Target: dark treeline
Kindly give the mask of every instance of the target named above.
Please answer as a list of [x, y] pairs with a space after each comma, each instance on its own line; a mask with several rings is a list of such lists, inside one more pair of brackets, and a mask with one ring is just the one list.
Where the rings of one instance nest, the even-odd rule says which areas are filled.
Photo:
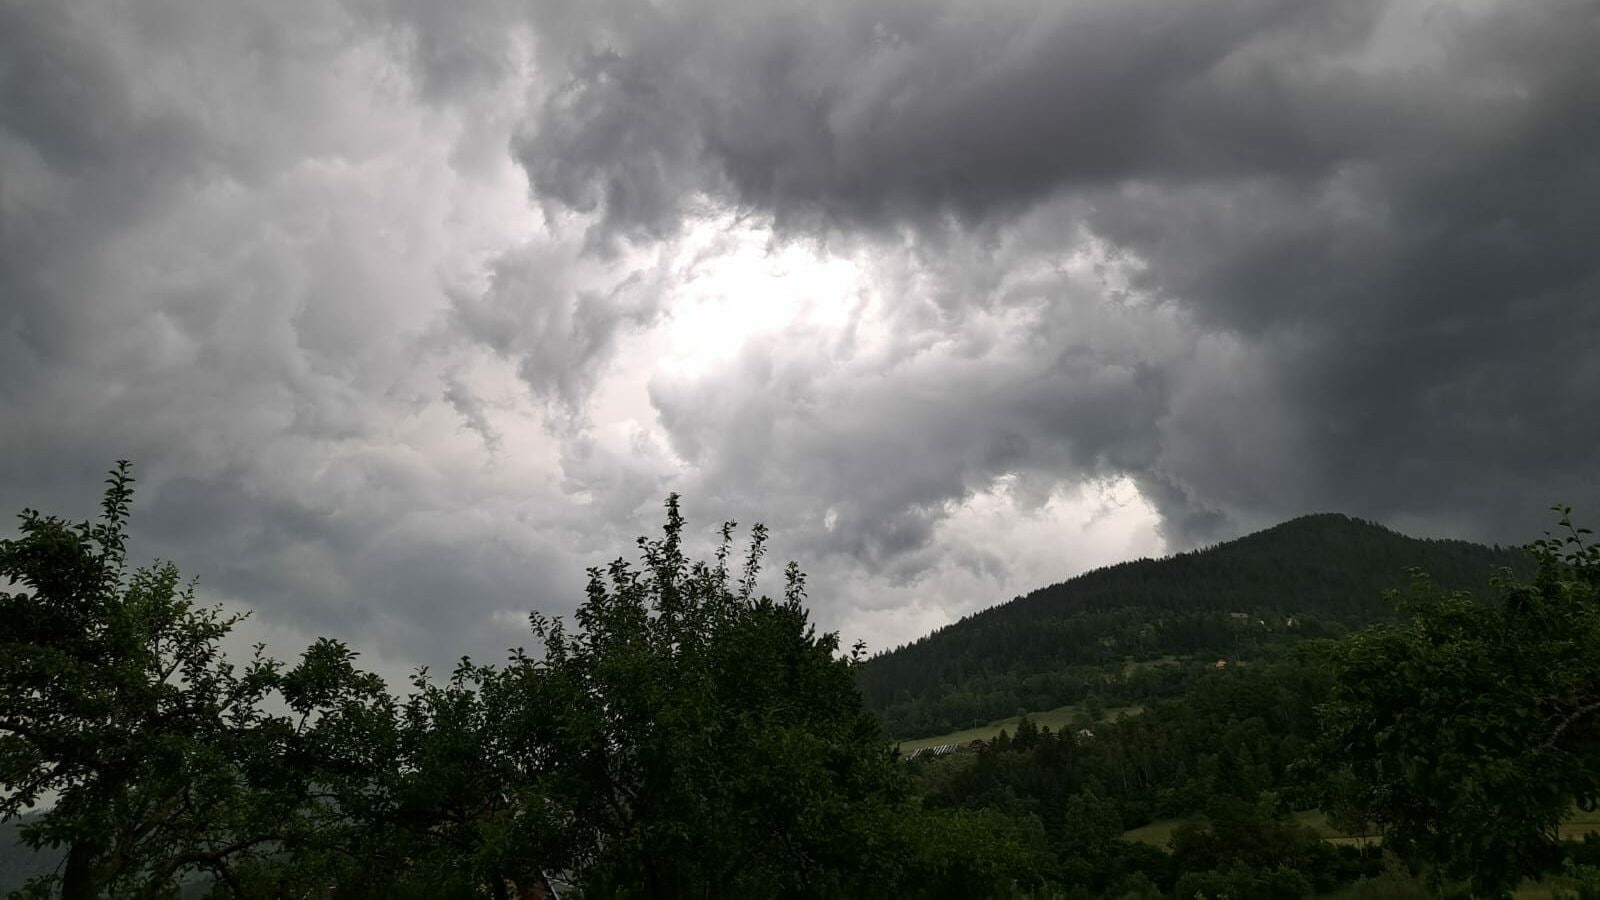
[[[779, 599], [756, 593], [766, 533], [758, 526], [738, 556], [729, 525], [712, 560], [686, 559], [676, 497], [660, 538], [639, 540], [638, 560], [591, 570], [587, 596], [570, 623], [530, 617], [537, 656], [517, 651], [495, 666], [464, 660], [442, 679], [421, 671], [397, 694], [337, 640], [320, 639], [289, 663], [264, 654], [230, 662], [220, 644], [238, 620], [198, 604], [172, 564], [131, 570], [124, 559], [133, 483], [124, 465], [113, 472], [98, 522], [73, 522], [24, 510], [19, 534], [0, 550], [0, 814], [40, 856], [5, 869], [37, 875], [19, 896], [81, 898], [985, 897], [1284, 900], [1341, 892], [1342, 897], [1507, 896], [1526, 877], [1554, 877], [1582, 898], [1600, 896], [1600, 843], [1562, 843], [1555, 825], [1574, 808], [1600, 803], [1600, 553], [1563, 513], [1560, 536], [1534, 543], [1526, 556], [1447, 542], [1413, 542], [1368, 524], [1321, 516], [1165, 564], [1144, 563], [1097, 572], [1078, 621], [1102, 629], [1064, 669], [1084, 678], [1092, 711], [1122, 691], [1142, 691], [1140, 714], [1053, 731], [1027, 720], [978, 751], [908, 762], [899, 757], [858, 687], [885, 676], [808, 623], [804, 577], [791, 563]], [[1453, 581], [1416, 580], [1408, 593], [1377, 599], [1336, 598], [1380, 581], [1379, 571], [1432, 561]], [[1018, 624], [1067, 601], [1034, 597], [973, 621]], [[1340, 847], [1303, 823], [1310, 815], [1383, 843]], [[1160, 618], [1153, 665], [1117, 643]], [[959, 646], [960, 625], [874, 664], [923, 659], [924, 647]], [[1217, 670], [1207, 659], [1220, 648], [1249, 648], [1242, 663]], [[1145, 825], [1170, 829], [1161, 847], [1126, 839]], [[1489, 566], [1526, 559], [1534, 566], [1490, 577]], [[1485, 582], [1487, 603], [1451, 589]], [[1324, 580], [1298, 593], [1290, 582], [1311, 572]], [[1278, 553], [1311, 557], [1305, 565], [1274, 561]], [[1366, 615], [1380, 623], [1340, 637]], [[1141, 625], [1132, 608], [1163, 611]]]
[[[1428, 572], [1442, 588], [1487, 593], [1493, 573], [1504, 566], [1528, 574], [1533, 562], [1524, 551], [1449, 540], [1416, 540], [1369, 522], [1331, 514], [1308, 516], [1216, 547], [1157, 560], [1141, 560], [1099, 569], [970, 616], [903, 647], [868, 660], [857, 675], [864, 697], [892, 736], [906, 738], [941, 733], [1015, 715], [1020, 710], [1045, 710], [1094, 698], [1108, 705], [1136, 705], [1181, 694], [1217, 659], [1242, 660], [1302, 640], [1337, 636], [1397, 615], [1386, 593], [1404, 584], [1412, 567]], [[1198, 662], [1188, 666], [1129, 665], [1181, 656]]]
[[[538, 658], [518, 652], [498, 666], [463, 662], [442, 681], [419, 671], [408, 694], [396, 696], [340, 642], [321, 638], [290, 665], [259, 652], [243, 664], [227, 661], [219, 646], [238, 619], [198, 605], [172, 564], [130, 570], [124, 560], [133, 483], [125, 465], [113, 472], [99, 521], [75, 523], [25, 510], [18, 538], [0, 542], [0, 624], [0, 814], [9, 819], [53, 798], [53, 806], [22, 824], [23, 841], [62, 854], [56, 870], [30, 883], [28, 897], [167, 897], [189, 885], [234, 898], [576, 897], [950, 896], [950, 884], [982, 884], [990, 894], [1010, 890], [1004, 830], [964, 811], [926, 811], [852, 683], [855, 659], [807, 621], [803, 576], [791, 565], [780, 600], [755, 594], [765, 535], [758, 525], [743, 560], [732, 558], [730, 525], [714, 561], [691, 562], [681, 552], [682, 521], [673, 497], [662, 538], [639, 541], [640, 562], [592, 570], [586, 599], [570, 623], [531, 617]], [[1000, 841], [990, 852], [973, 830]]]
[[[1014, 734], [1004, 732], [980, 752], [913, 764], [930, 807], [997, 811], [1044, 835], [1053, 879], [1078, 888], [1081, 896], [1220, 896], [1299, 898], [1381, 874], [1381, 852], [1330, 845], [1317, 833], [1292, 823], [1293, 812], [1315, 809], [1323, 794], [1322, 779], [1300, 768], [1318, 735], [1317, 707], [1331, 697], [1330, 645], [1309, 642], [1271, 663], [1220, 673], [1194, 685], [1180, 700], [1158, 701], [1138, 716], [1085, 728], [1050, 731], [1024, 718]], [[1156, 820], [1183, 820], [1168, 852], [1120, 840], [1123, 833]]]

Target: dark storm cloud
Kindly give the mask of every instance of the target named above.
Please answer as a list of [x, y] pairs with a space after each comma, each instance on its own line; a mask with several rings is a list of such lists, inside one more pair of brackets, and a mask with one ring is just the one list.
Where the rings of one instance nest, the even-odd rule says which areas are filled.
[[30, 378], [47, 370], [37, 364], [64, 361], [87, 352], [88, 313], [70, 300], [97, 287], [79, 264], [82, 253], [102, 247], [145, 208], [160, 203], [200, 148], [197, 134], [180, 115], [141, 115], [113, 63], [98, 54], [89, 28], [66, 7], [0, 3], [0, 131], [7, 139], [0, 151], [4, 228], [0, 251], [0, 292], [6, 300], [0, 359], [6, 391], [21, 393], [31, 389]]
[[391, 2], [359, 1], [351, 4], [362, 11], [368, 24], [397, 27], [397, 39], [419, 76], [415, 81], [420, 94], [431, 101], [447, 102], [495, 84], [509, 75], [515, 66], [514, 44], [507, 23], [517, 17], [515, 0], [467, 0], [445, 4], [419, 0], [395, 0]]
[[1600, 74], [1588, 49], [1600, 34], [1600, 18], [1588, 4], [1560, 3], [1533, 8], [1508, 6], [1458, 29], [1441, 13], [1443, 55], [1437, 64], [1389, 75], [1387, 92], [1410, 111], [1410, 124], [1379, 114], [1359, 124], [1372, 134], [1371, 149], [1317, 179], [1264, 180], [1223, 193], [1118, 191], [1100, 203], [1091, 227], [1150, 259], [1147, 287], [1178, 299], [1273, 352], [1284, 406], [1305, 431], [1306, 475], [1320, 488], [1305, 500], [1502, 540], [1520, 540], [1548, 521], [1543, 507], [1563, 499], [1593, 508], [1600, 500], [1595, 466], [1579, 449], [1600, 439], [1600, 380], [1591, 349], [1600, 344], [1600, 271], [1589, 236], [1600, 231], [1600, 120], [1590, 113], [1600, 101]]
[[607, 290], [583, 288], [577, 263], [563, 247], [529, 246], [502, 256], [492, 263], [489, 290], [455, 296], [449, 322], [452, 332], [516, 361], [518, 374], [533, 393], [576, 415], [611, 359], [621, 334], [650, 324], [659, 316], [662, 272], [640, 267], [616, 278]]
[[[1195, 335], [1214, 334], [1222, 343], [1146, 361], [1146, 379], [1107, 405], [1133, 420], [1114, 430], [1082, 408], [1083, 371], [983, 392], [953, 370], [929, 374], [944, 411], [916, 418], [917, 396], [852, 394], [855, 426], [815, 422], [783, 408], [782, 392], [748, 399], [780, 408], [738, 413], [755, 430], [699, 421], [727, 385], [659, 393], [664, 418], [692, 457], [723, 461], [729, 478], [747, 477], [764, 449], [739, 449], [787, 422], [806, 451], [784, 477], [825, 485], [889, 529], [879, 538], [886, 553], [918, 543], [918, 511], [1007, 469], [1079, 472], [1119, 467], [1136, 475], [1180, 543], [1310, 509], [1340, 509], [1419, 527], [1514, 541], [1535, 534], [1553, 500], [1600, 506], [1594, 466], [1584, 451], [1600, 438], [1600, 377], [1591, 348], [1600, 345], [1600, 263], [1591, 248], [1600, 222], [1600, 71], [1593, 59], [1600, 23], [1593, 4], [1300, 3], [1293, 0], [1217, 0], [1202, 3], [940, 4], [674, 4], [600, 15], [586, 31], [565, 20], [543, 57], [568, 63], [515, 146], [538, 196], [601, 216], [590, 238], [600, 248], [670, 236], [710, 204], [773, 217], [789, 233], [916, 235], [939, 246], [991, 242], [1037, 224], [1027, 213], [1056, 204], [1075, 212], [1035, 242], [1079, 246], [1084, 231], [1143, 264], [1131, 288], [1182, 308]], [[946, 266], [956, 305], [991, 302]], [[1094, 347], [1100, 338], [1076, 331], [1059, 350]]]
[[[350, 464], [341, 476], [346, 495], [313, 500], [255, 488], [245, 471], [207, 479], [181, 477], [146, 484], [136, 508], [136, 535], [154, 537], [136, 544], [135, 553], [182, 559], [186, 573], [201, 575], [203, 587], [270, 616], [270, 622], [309, 635], [327, 635], [350, 641], [393, 664], [449, 665], [466, 652], [493, 658], [509, 647], [529, 643], [522, 621], [525, 609], [564, 610], [581, 589], [582, 560], [525, 532], [509, 531], [492, 511], [428, 507], [414, 475], [397, 459]], [[357, 495], [389, 495], [377, 508]], [[295, 652], [296, 646], [276, 646], [275, 653]]]
[[1323, 170], [1369, 137], [1343, 128], [1344, 107], [1363, 99], [1320, 90], [1298, 60], [1339, 52], [1364, 38], [1381, 6], [1373, 1], [1334, 5], [1258, 0], [1174, 4], [1152, 0], [1066, 4], [848, 3], [751, 5], [701, 2], [626, 9], [546, 54], [568, 56], [571, 65], [517, 147], [537, 193], [580, 209], [600, 209], [610, 234], [658, 236], [671, 230], [699, 191], [719, 192], [738, 205], [771, 211], [782, 221], [847, 225], [954, 214], [973, 220], [1030, 206], [1055, 190], [1159, 173], [1174, 178], [1286, 175]]
[[[406, 437], [431, 403], [455, 410], [492, 440], [480, 397], [446, 377], [453, 367], [421, 338], [440, 329], [438, 248], [451, 237], [429, 219], [475, 184], [396, 175], [394, 160], [452, 149], [413, 128], [404, 92], [381, 90], [394, 69], [382, 37], [363, 37], [357, 18], [321, 4], [281, 17], [247, 3], [104, 5], [0, 1], [0, 435], [0, 497], [7, 515], [26, 505], [75, 518], [93, 516], [100, 477], [116, 458], [136, 463], [135, 556], [171, 558], [200, 580], [204, 598], [255, 607], [280, 636], [334, 635], [400, 662], [447, 663], [465, 650], [490, 654], [524, 637], [517, 620], [526, 608], [566, 609], [579, 591], [583, 561], [538, 536], [548, 526], [496, 492], [478, 461], [449, 444], [432, 449]], [[460, 92], [473, 78], [430, 56], [442, 83]]]

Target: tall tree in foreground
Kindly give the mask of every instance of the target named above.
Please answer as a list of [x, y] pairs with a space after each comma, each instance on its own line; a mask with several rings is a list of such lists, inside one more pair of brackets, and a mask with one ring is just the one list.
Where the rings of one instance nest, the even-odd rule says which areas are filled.
[[854, 657], [841, 657], [836, 634], [818, 634], [807, 618], [803, 575], [791, 563], [780, 601], [756, 592], [766, 532], [758, 525], [740, 572], [729, 571], [731, 525], [713, 562], [690, 562], [681, 548], [683, 521], [676, 496], [668, 499], [665, 532], [659, 540], [640, 539], [642, 570], [618, 559], [607, 570], [591, 569], [587, 600], [576, 614], [574, 631], [534, 614], [532, 630], [544, 647], [543, 659], [521, 663], [534, 673], [550, 716], [548, 752], [556, 762], [545, 781], [545, 794], [568, 811], [576, 881], [598, 896], [826, 896], [862, 888], [879, 876], [887, 822], [907, 789], [905, 777], [855, 690], [851, 669]]
[[1557, 824], [1574, 803], [1592, 810], [1600, 799], [1600, 548], [1588, 543], [1588, 530], [1572, 526], [1569, 509], [1559, 508], [1561, 533], [1532, 544], [1539, 568], [1532, 582], [1502, 576], [1493, 603], [1478, 603], [1465, 594], [1440, 591], [1420, 575], [1409, 598], [1410, 622], [1376, 627], [1353, 637], [1341, 648], [1335, 699], [1324, 708], [1323, 760], [1351, 770], [1345, 802], [1383, 827], [1387, 845], [1428, 870], [1436, 881], [1464, 881], [1475, 896], [1506, 897], [1524, 876], [1538, 873], [1556, 858]]
[[259, 817], [271, 817], [270, 804], [246, 803], [242, 764], [265, 734], [259, 702], [276, 681], [277, 665], [258, 655], [241, 669], [224, 660], [218, 644], [239, 619], [198, 605], [174, 565], [163, 563], [129, 572], [124, 559], [133, 480], [124, 461], [111, 472], [99, 522], [72, 523], [25, 509], [18, 538], [0, 541], [0, 587], [22, 589], [0, 595], [0, 814], [9, 819], [52, 794], [54, 807], [22, 830], [27, 844], [67, 849], [60, 875], [46, 879], [68, 900], [96, 897], [108, 889], [157, 894], [186, 871], [203, 870], [227, 881], [233, 859], [266, 840]]
[[[241, 873], [263, 859], [302, 860], [321, 857], [372, 804], [389, 805], [396, 757], [396, 707], [381, 679], [353, 667], [354, 654], [339, 641], [318, 639], [288, 671], [260, 650], [241, 668], [227, 660], [220, 644], [242, 617], [199, 605], [171, 562], [130, 571], [125, 560], [133, 482], [127, 462], [119, 462], [108, 480], [99, 521], [75, 523], [24, 509], [18, 538], [0, 541], [0, 588], [0, 628], [0, 818], [10, 819], [44, 801], [54, 801], [20, 830], [25, 844], [66, 849], [60, 870], [31, 884], [31, 891], [75, 900], [103, 896], [169, 897], [191, 873], [211, 879], [224, 894], [242, 895]], [[282, 704], [288, 714], [266, 712], [269, 695]]]

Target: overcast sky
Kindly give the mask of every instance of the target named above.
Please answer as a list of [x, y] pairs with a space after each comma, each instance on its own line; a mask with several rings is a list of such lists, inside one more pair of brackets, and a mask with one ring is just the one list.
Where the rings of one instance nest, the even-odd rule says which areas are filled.
[[377, 665], [437, 663], [525, 643], [525, 612], [568, 613], [580, 599], [584, 569], [626, 553], [676, 490], [698, 535], [725, 519], [769, 524], [776, 555], [811, 571], [816, 619], [882, 650], [978, 609], [1100, 564], [1226, 539], [1307, 511], [1344, 511], [1416, 533], [1519, 543], [1538, 536], [1559, 501], [1600, 522], [1600, 6], [1591, 0], [805, 0], [305, 0], [0, 0], [0, 505], [88, 517], [113, 459], [137, 464], [136, 551], [176, 560], [209, 598], [258, 610], [252, 629], [283, 656], [317, 633], [353, 639]]

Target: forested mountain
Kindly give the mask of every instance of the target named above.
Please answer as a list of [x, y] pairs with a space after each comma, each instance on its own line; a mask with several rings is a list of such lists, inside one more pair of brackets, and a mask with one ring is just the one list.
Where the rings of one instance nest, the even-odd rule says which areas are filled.
[[1038, 711], [1093, 698], [1105, 704], [1137, 704], [1179, 693], [1223, 658], [1235, 664], [1307, 638], [1328, 637], [1395, 616], [1386, 592], [1406, 585], [1410, 568], [1426, 572], [1439, 586], [1487, 595], [1491, 574], [1506, 566], [1526, 572], [1532, 563], [1523, 551], [1454, 540], [1415, 539], [1371, 522], [1336, 514], [1305, 516], [1230, 542], [1157, 560], [1143, 559], [1095, 570], [970, 616], [914, 642], [875, 657], [862, 666], [857, 678], [865, 699], [895, 738], [934, 734], [1027, 711]]

